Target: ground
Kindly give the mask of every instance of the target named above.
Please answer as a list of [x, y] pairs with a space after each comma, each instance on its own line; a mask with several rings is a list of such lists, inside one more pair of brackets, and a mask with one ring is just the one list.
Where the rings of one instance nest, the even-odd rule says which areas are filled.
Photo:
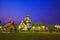
[[19, 33], [0, 33], [0, 40], [60, 40], [60, 33], [54, 33], [48, 32], [50, 33], [42, 32], [44, 33], [36, 32], [21, 32]]

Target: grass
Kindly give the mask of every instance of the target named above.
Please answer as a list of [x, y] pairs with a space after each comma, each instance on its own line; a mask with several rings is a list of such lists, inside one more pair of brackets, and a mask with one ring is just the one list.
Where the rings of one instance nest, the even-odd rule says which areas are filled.
[[0, 40], [60, 40], [60, 33], [50, 33], [42, 32], [44, 33], [36, 32], [22, 32], [18, 33], [1, 33], [0, 36]]

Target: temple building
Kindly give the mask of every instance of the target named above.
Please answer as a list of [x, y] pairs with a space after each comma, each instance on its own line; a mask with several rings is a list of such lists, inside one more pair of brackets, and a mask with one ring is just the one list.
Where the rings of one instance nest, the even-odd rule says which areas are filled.
[[48, 30], [47, 26], [46, 26], [43, 24], [37, 23], [39, 24], [33, 23], [33, 26], [31, 28], [31, 32], [46, 32]]
[[14, 32], [15, 28], [16, 28], [14, 24], [14, 22], [10, 22], [6, 23], [3, 27], [3, 32]]
[[2, 27], [4, 26], [0, 26], [0, 32], [2, 32]]
[[[27, 12], [26, 16], [18, 26], [18, 31], [22, 32], [20, 31], [27, 32], [25, 31], [35, 32], [33, 31], [37, 32], [41, 32], [39, 31], [44, 32], [47, 30], [45, 29], [49, 29], [42, 23], [39, 24], [39, 25], [35, 23], [31, 22], [30, 18], [29, 17], [28, 13]], [[34, 25], [33, 26], [33, 24], [34, 24]]]
[[58, 32], [60, 32], [60, 25], [55, 25], [54, 28], [55, 26], [55, 31]]
[[31, 27], [32, 27], [32, 23], [28, 15], [28, 13], [26, 13], [26, 16], [19, 25], [18, 28], [19, 31], [30, 31]]

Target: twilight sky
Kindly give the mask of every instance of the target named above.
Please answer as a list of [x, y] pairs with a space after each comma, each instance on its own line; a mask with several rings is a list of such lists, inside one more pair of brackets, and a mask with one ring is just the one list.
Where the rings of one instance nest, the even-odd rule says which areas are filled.
[[44, 22], [46, 24], [60, 24], [60, 0], [0, 0], [0, 19], [2, 22], [2, 24], [6, 24], [5, 23], [14, 21], [16, 25], [17, 24], [18, 24], [25, 18], [27, 10], [28, 10], [28, 13], [30, 18], [32, 22]]

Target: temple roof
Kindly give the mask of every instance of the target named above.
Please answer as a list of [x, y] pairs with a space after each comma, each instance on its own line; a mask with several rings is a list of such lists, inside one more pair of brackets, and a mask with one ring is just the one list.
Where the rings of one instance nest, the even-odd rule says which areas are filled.
[[9, 22], [7, 23], [2, 27], [7, 27], [11, 25], [15, 25], [14, 24], [13, 22]]

